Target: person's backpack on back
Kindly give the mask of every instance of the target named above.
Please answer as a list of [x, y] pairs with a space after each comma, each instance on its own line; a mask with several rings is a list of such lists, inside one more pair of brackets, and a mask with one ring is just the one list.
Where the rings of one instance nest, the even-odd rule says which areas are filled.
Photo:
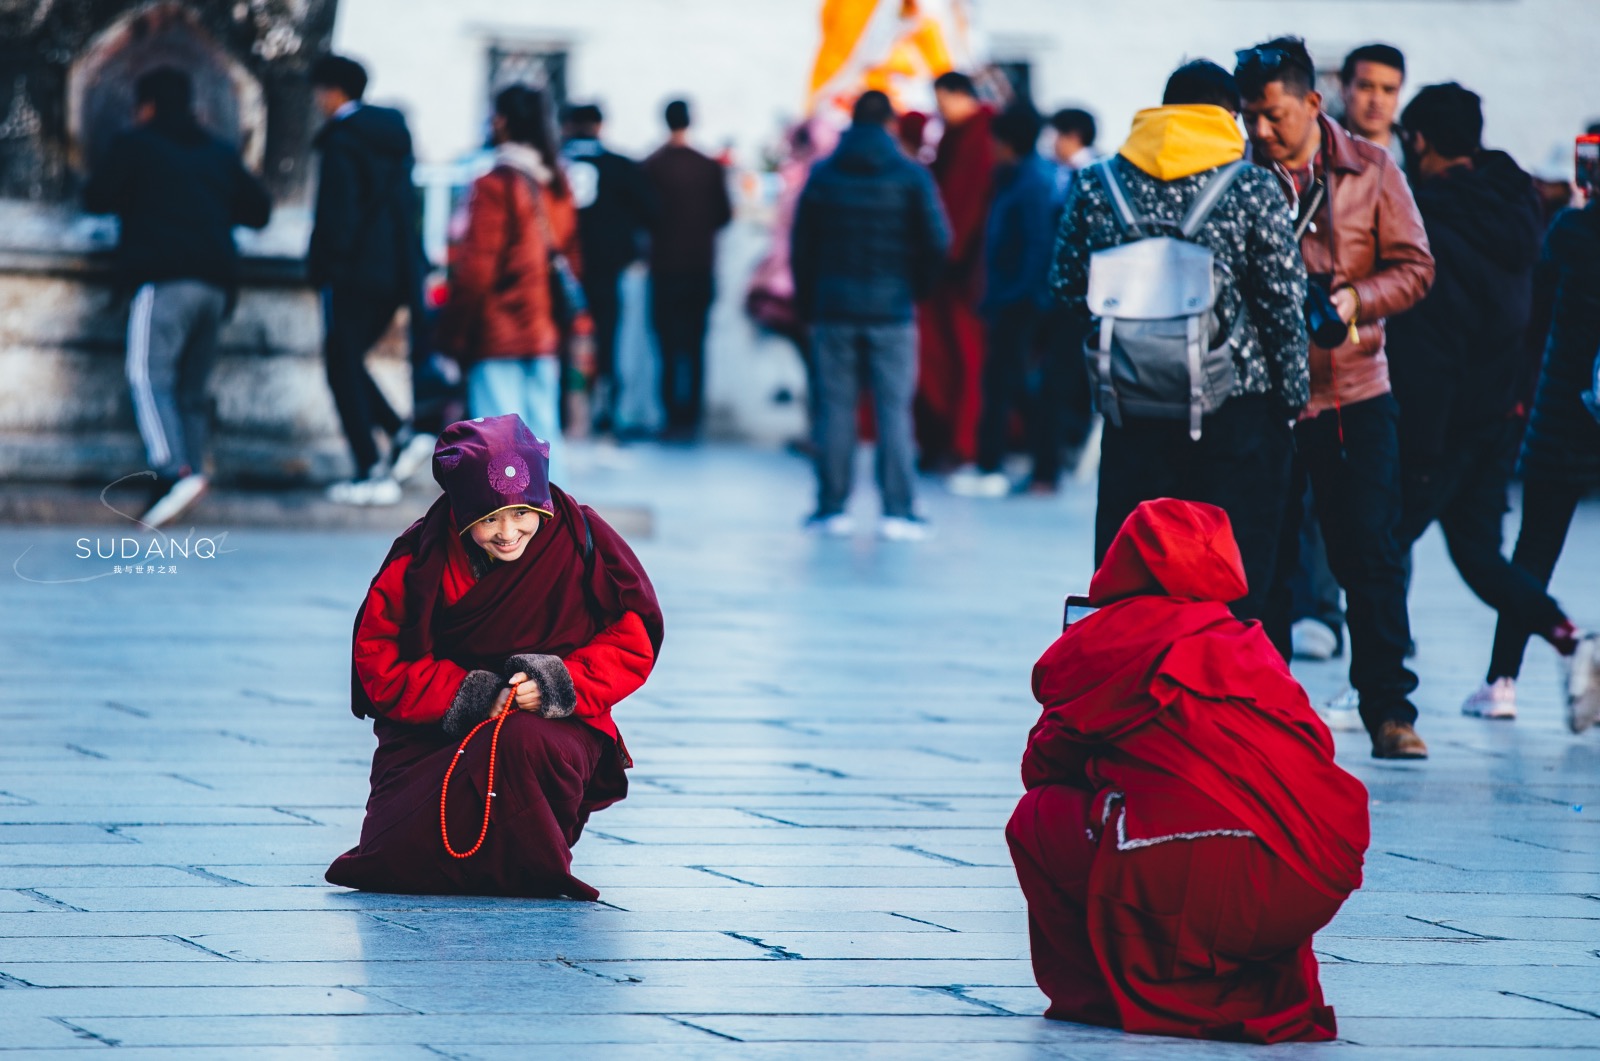
[[1192, 241], [1246, 162], [1238, 161], [1218, 168], [1200, 187], [1183, 221], [1134, 214], [1114, 167], [1114, 158], [1091, 167], [1106, 189], [1119, 225], [1134, 240], [1094, 252], [1090, 258], [1087, 304], [1100, 326], [1084, 342], [1098, 409], [1113, 425], [1120, 426], [1123, 415], [1188, 420], [1191, 438], [1200, 439], [1203, 416], [1216, 410], [1231, 395], [1235, 381], [1234, 351], [1244, 317], [1243, 308], [1225, 335], [1216, 311], [1219, 271], [1226, 275], [1226, 266], [1216, 261], [1211, 249]]

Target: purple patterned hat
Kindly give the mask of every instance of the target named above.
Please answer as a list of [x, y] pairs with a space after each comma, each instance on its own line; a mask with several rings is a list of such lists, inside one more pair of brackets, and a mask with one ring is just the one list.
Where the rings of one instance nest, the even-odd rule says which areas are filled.
[[438, 439], [433, 460], [433, 476], [446, 493], [457, 527], [463, 532], [474, 523], [502, 509], [520, 506], [530, 507], [550, 517], [554, 513], [549, 481], [549, 443], [538, 439], [517, 415], [510, 414], [457, 422], [447, 427]]

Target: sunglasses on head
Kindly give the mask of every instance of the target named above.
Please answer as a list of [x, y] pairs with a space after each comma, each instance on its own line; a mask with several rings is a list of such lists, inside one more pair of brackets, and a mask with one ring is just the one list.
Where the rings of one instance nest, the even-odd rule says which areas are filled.
[[1278, 69], [1285, 65], [1291, 65], [1313, 74], [1299, 58], [1279, 47], [1258, 46], [1235, 51], [1236, 69], [1243, 69], [1248, 66], [1256, 66], [1265, 72], [1270, 72]]

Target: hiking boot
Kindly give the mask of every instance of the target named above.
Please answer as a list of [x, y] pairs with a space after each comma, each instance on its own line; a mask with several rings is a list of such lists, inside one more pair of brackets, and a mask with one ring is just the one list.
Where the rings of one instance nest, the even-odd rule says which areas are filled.
[[1491, 683], [1487, 683], [1468, 697], [1463, 703], [1461, 710], [1463, 715], [1486, 719], [1514, 720], [1517, 716], [1515, 678], [1501, 677]]
[[1378, 759], [1425, 759], [1429, 756], [1427, 746], [1411, 724], [1395, 721], [1388, 721], [1383, 723], [1372, 739], [1372, 757]]

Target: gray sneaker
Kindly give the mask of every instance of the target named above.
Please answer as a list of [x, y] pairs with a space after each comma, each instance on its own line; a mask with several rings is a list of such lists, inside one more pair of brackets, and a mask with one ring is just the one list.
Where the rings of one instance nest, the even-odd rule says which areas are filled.
[[1568, 726], [1574, 734], [1582, 733], [1592, 727], [1600, 717], [1600, 634], [1589, 633], [1581, 639], [1569, 661], [1566, 685]]
[[333, 483], [326, 491], [325, 498], [335, 503], [356, 506], [391, 506], [399, 503], [402, 498], [402, 490], [399, 483], [389, 476], [377, 476], [367, 479]]
[[191, 474], [178, 479], [167, 492], [154, 502], [141, 519], [152, 529], [157, 529], [172, 522], [199, 501], [209, 487], [206, 476], [199, 474]]

